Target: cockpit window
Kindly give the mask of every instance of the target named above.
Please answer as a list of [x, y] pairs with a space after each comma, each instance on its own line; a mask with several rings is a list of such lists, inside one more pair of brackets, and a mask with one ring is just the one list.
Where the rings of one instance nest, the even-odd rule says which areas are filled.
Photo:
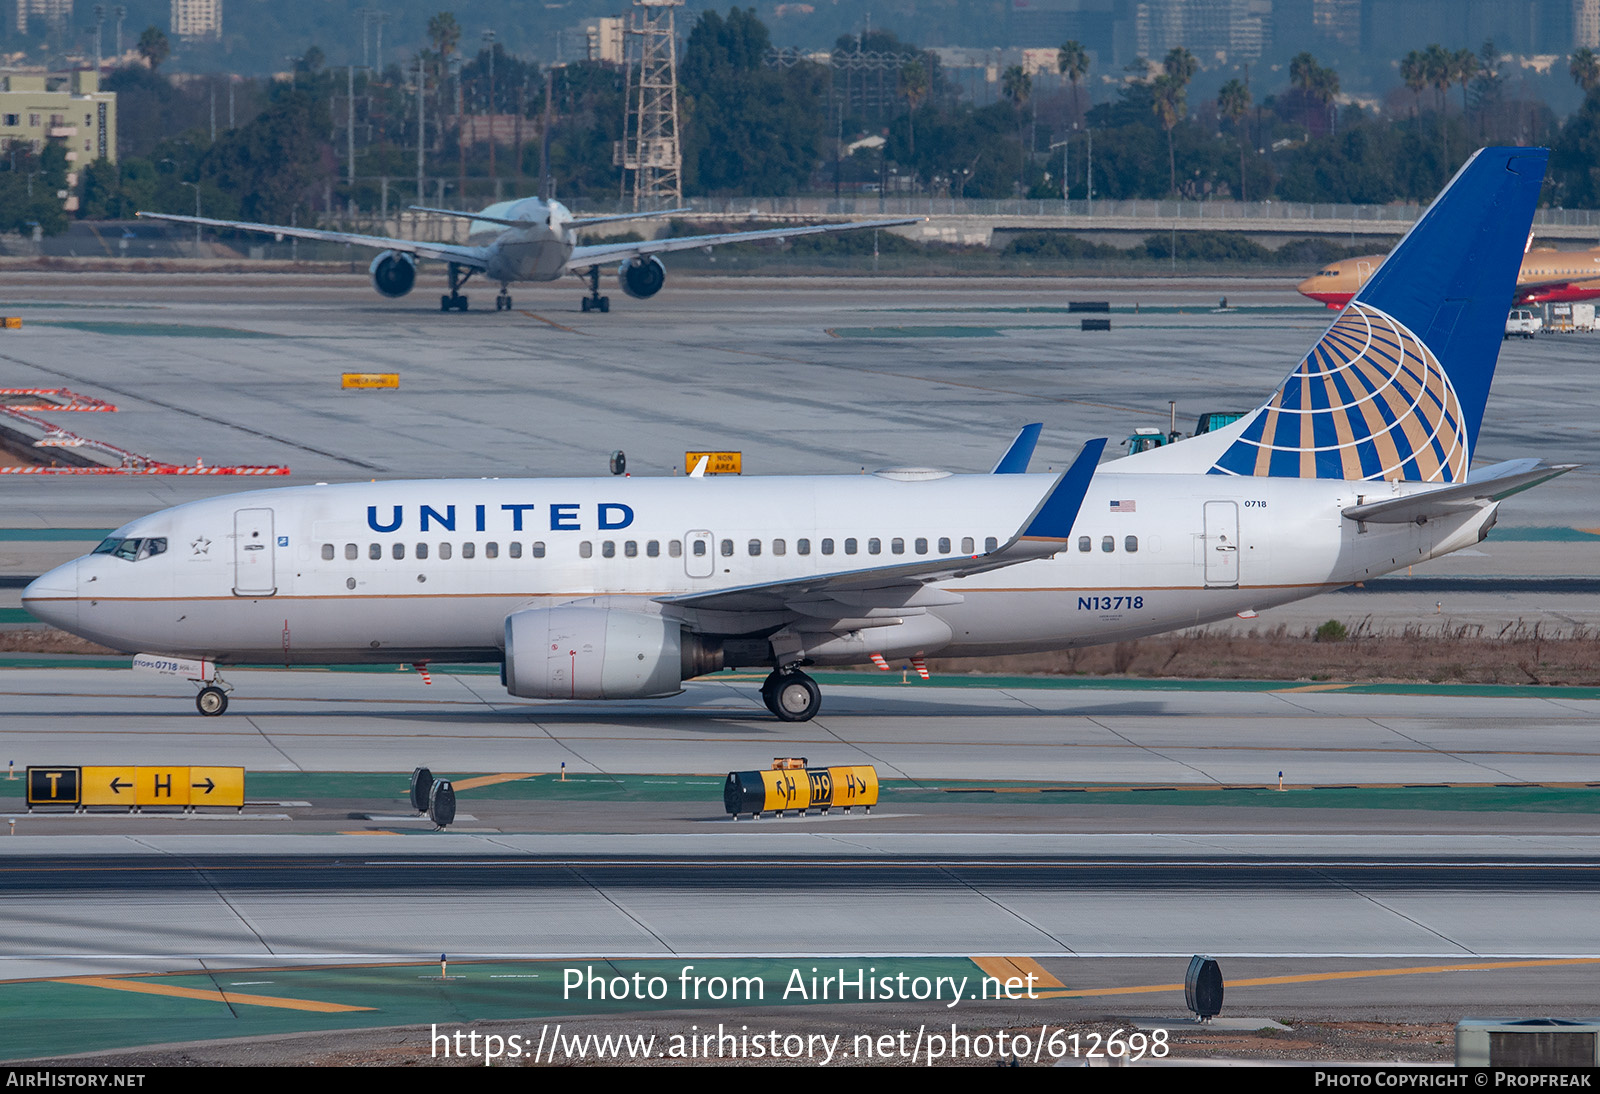
[[108, 538], [95, 548], [92, 554], [109, 554], [128, 561], [137, 561], [164, 553], [167, 549], [167, 540], [164, 536], [122, 539]]

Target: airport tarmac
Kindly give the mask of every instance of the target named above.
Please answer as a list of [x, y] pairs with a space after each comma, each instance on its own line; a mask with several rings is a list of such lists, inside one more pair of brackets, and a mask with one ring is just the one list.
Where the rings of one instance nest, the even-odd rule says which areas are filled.
[[[1596, 696], [1576, 690], [1249, 686], [1037, 687], [1025, 682], [826, 682], [823, 715], [797, 727], [767, 717], [749, 679], [694, 682], [675, 700], [605, 705], [510, 701], [494, 676], [243, 671], [228, 715], [202, 720], [183, 689], [110, 667], [60, 668], [22, 658], [0, 672], [0, 758], [26, 763], [199, 762], [238, 764], [277, 782], [245, 819], [17, 814], [17, 836], [0, 836], [0, 869], [28, 895], [0, 912], [0, 978], [400, 959], [448, 950], [470, 955], [633, 954], [682, 962], [702, 953], [1108, 956], [1104, 983], [1170, 983], [1149, 961], [1211, 949], [1290, 980], [1243, 999], [1275, 1015], [1444, 1015], [1509, 1006], [1592, 1013], [1600, 1004], [1584, 966], [1527, 963], [1600, 957], [1592, 926]], [[1166, 424], [1172, 398], [1183, 429], [1201, 412], [1258, 406], [1332, 318], [1279, 282], [675, 278], [646, 302], [613, 293], [610, 314], [579, 313], [580, 286], [518, 288], [514, 311], [440, 315], [429, 283], [401, 302], [378, 299], [363, 277], [5, 272], [0, 274], [0, 311], [24, 316], [23, 329], [0, 331], [0, 387], [69, 389], [117, 404], [116, 414], [56, 414], [63, 427], [174, 463], [289, 465], [286, 478], [0, 476], [0, 625], [15, 625], [19, 584], [134, 516], [186, 500], [265, 485], [419, 476], [599, 475], [618, 448], [635, 474], [681, 474], [685, 450], [740, 449], [748, 474], [843, 473], [915, 464], [985, 472], [1023, 422], [1046, 422], [1035, 467], [1060, 466], [1084, 439]], [[1358, 593], [1331, 594], [1249, 623], [1312, 625], [1328, 617], [1584, 626], [1600, 624], [1600, 518], [1595, 505], [1600, 446], [1583, 408], [1600, 395], [1589, 335], [1506, 343], [1477, 454], [1483, 462], [1532, 455], [1587, 468], [1510, 500], [1486, 543]], [[875, 764], [895, 788], [875, 815], [731, 822], [720, 813], [720, 776], [786, 755]], [[463, 792], [465, 820], [443, 835], [392, 810], [387, 792], [317, 783], [322, 773], [390, 772], [398, 782], [418, 763], [446, 773], [539, 775], [538, 794]], [[1110, 300], [1112, 331], [1082, 332], [1068, 300]], [[341, 391], [340, 373], [400, 372], [399, 391]], [[156, 997], [130, 994], [125, 1012], [105, 1002], [107, 1045]], [[565, 762], [569, 779], [618, 783], [577, 802], [549, 783]], [[1515, 960], [1463, 985], [1436, 965]], [[1343, 981], [1311, 979], [1354, 968], [1430, 970]], [[618, 861], [656, 840], [680, 841], [648, 863]], [[223, 1021], [206, 1038], [263, 1032]], [[640, 775], [706, 786], [640, 786]]]

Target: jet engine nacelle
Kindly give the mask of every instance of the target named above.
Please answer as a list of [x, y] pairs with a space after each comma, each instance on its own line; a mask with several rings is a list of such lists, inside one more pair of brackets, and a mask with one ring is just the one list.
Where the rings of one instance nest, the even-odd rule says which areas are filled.
[[631, 297], [642, 299], [653, 296], [663, 287], [665, 278], [665, 267], [657, 256], [646, 256], [632, 259], [623, 263], [618, 269], [618, 282], [622, 290]]
[[505, 683], [510, 695], [529, 698], [612, 699], [657, 697], [680, 693], [682, 679], [719, 669], [722, 663], [721, 645], [684, 632], [680, 622], [653, 614], [595, 605], [566, 605], [550, 608], [527, 609], [510, 614], [505, 621]]
[[390, 250], [378, 254], [369, 266], [369, 273], [374, 287], [379, 293], [388, 297], [402, 297], [412, 290], [416, 277], [416, 261], [414, 256], [408, 253]]

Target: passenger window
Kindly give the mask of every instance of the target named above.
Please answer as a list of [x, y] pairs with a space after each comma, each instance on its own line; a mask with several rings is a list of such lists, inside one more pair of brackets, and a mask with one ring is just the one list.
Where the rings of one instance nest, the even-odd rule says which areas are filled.
[[438, 552], [438, 557], [442, 560], [449, 560], [452, 556], [452, 545], [448, 542], [443, 542], [439, 545]]
[[961, 542], [962, 543], [961, 552], [966, 555], [971, 555], [975, 553], [975, 540], [971, 537], [964, 537]]
[[601, 550], [602, 557], [607, 558], [613, 558], [616, 554], [616, 546], [615, 541], [606, 540], [602, 541]]
[[1112, 553], [1115, 549], [1115, 541], [1113, 536], [1107, 535], [1102, 538], [1101, 549], [1103, 553]]
[[833, 555], [835, 548], [834, 540], [830, 538], [824, 538], [821, 542], [821, 553], [824, 555]]
[[420, 560], [424, 560], [428, 558], [429, 554], [429, 547], [427, 543], [423, 542], [416, 543], [415, 553], [415, 557]]
[[731, 557], [734, 553], [734, 545], [732, 539], [723, 539], [720, 544], [720, 552], [723, 557]]
[[464, 559], [470, 559], [475, 557], [475, 544], [470, 541], [463, 543], [461, 554]]
[[920, 537], [915, 542], [916, 554], [928, 554], [928, 539]]
[[356, 560], [359, 556], [359, 547], [355, 544], [351, 543], [345, 545], [344, 554], [346, 560]]
[[637, 557], [638, 553], [638, 548], [637, 541], [628, 540], [624, 544], [624, 553], [625, 557], [632, 558]]
[[873, 537], [868, 539], [867, 549], [869, 554], [875, 555], [881, 553], [882, 544], [880, 538]]
[[681, 541], [675, 540], [671, 540], [668, 544], [668, 552], [670, 557], [675, 558], [681, 557], [682, 553]]
[[782, 539], [774, 539], [772, 546], [772, 553], [776, 556], [782, 556], [786, 554], [786, 541]]
[[532, 558], [544, 558], [546, 554], [546, 548], [543, 541], [534, 541], [531, 547]]
[[581, 541], [579, 544], [579, 554], [580, 558], [587, 559], [592, 557], [593, 553], [593, 544], [589, 541]]
[[854, 538], [846, 538], [844, 542], [844, 553], [848, 555], [853, 555], [857, 553], [857, 540]]
[[652, 558], [660, 557], [660, 545], [659, 541], [652, 540], [647, 542], [646, 549], [646, 556]]
[[1089, 553], [1092, 549], [1092, 542], [1091, 537], [1085, 535], [1078, 537], [1078, 549], [1080, 553]]
[[1124, 550], [1130, 553], [1136, 553], [1138, 550], [1138, 540], [1136, 536], [1126, 536], [1124, 542]]
[[998, 548], [998, 540], [994, 537], [987, 537], [985, 540], [985, 552], [995, 552]]
[[522, 545], [520, 541], [514, 541], [508, 544], [508, 554], [510, 558], [519, 559], [522, 557], [523, 551]]
[[397, 542], [392, 545], [391, 553], [394, 560], [404, 560], [406, 551], [403, 543]]
[[797, 554], [804, 556], [809, 555], [811, 547], [810, 540], [806, 538], [802, 538], [797, 540], [796, 546]]
[[323, 560], [333, 560], [335, 557], [335, 548], [332, 543], [322, 544], [321, 555]]
[[762, 545], [760, 539], [753, 539], [748, 542], [747, 548], [749, 556], [754, 557], [760, 556], [762, 552]]
[[704, 557], [707, 553], [708, 546], [706, 542], [702, 540], [695, 540], [692, 545], [692, 553], [694, 557]]
[[485, 543], [485, 557], [490, 559], [497, 558], [499, 553], [497, 542], [490, 542]]
[[377, 543], [371, 543], [368, 549], [368, 558], [371, 560], [381, 560], [383, 554], [381, 545]]

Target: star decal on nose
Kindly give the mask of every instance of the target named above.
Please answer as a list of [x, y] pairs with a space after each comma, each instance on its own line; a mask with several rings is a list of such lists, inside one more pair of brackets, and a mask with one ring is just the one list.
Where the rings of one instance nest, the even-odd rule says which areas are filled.
[[211, 541], [202, 535], [192, 542], [191, 546], [195, 555], [207, 555]]

